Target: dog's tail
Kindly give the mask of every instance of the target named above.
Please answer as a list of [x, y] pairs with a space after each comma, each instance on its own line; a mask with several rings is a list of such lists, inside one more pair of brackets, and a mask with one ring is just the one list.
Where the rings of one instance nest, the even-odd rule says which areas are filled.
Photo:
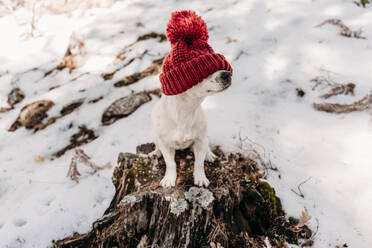
[[194, 41], [198, 40], [202, 40], [207, 42], [209, 37], [208, 35], [207, 26], [205, 22], [193, 11], [189, 10], [185, 10], [181, 11], [177, 11], [172, 13], [170, 21], [168, 23], [166, 33], [168, 40], [174, 45], [181, 40], [185, 42], [189, 45], [193, 43]]

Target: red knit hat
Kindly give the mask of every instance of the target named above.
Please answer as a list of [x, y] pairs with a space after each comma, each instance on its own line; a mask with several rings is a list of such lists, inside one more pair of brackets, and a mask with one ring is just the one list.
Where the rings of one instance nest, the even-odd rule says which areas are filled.
[[219, 70], [224, 70], [232, 72], [232, 68], [223, 55], [214, 53], [213, 49], [207, 42], [209, 37], [206, 24], [194, 11], [184, 10], [185, 11], [173, 12], [167, 26], [167, 30], [166, 34], [168, 39], [171, 43], [171, 51], [164, 59], [160, 76], [160, 81], [162, 85], [162, 92], [166, 95], [176, 95], [184, 92], [202, 81], [210, 75]]

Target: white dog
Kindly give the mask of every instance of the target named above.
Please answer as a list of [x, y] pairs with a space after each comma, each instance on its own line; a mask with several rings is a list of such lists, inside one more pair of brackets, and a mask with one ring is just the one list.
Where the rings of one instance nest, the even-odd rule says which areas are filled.
[[152, 114], [152, 122], [156, 137], [156, 150], [149, 155], [155, 155], [159, 156], [162, 154], [166, 164], [166, 172], [164, 177], [160, 183], [163, 187], [168, 187], [175, 186], [177, 175], [175, 156], [176, 149], [184, 149], [192, 146], [195, 159], [193, 177], [194, 175], [194, 184], [200, 186], [209, 186], [209, 181], [205, 175], [204, 164], [204, 160], [212, 161], [216, 158], [209, 147], [207, 136], [207, 123], [201, 105], [204, 99], [208, 96], [222, 91], [228, 88], [231, 84], [231, 78], [232, 74], [228, 71], [221, 70], [214, 73], [196, 85], [181, 94], [169, 96], [163, 95], [154, 108]]

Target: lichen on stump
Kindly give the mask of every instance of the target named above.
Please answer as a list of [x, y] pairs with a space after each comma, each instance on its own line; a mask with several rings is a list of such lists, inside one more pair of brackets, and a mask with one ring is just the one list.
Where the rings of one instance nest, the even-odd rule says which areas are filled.
[[[159, 182], [165, 172], [165, 161], [161, 158], [157, 159], [130, 153], [120, 153], [118, 160], [118, 166], [113, 173], [113, 181], [116, 191], [110, 205], [102, 218], [94, 222], [91, 232], [85, 234], [75, 234], [55, 243], [54, 247], [168, 247], [211, 247], [218, 242], [224, 247], [266, 247], [267, 241], [274, 247], [286, 247], [286, 243], [298, 244], [300, 239], [307, 239], [311, 237], [311, 230], [305, 225], [300, 227], [296, 226], [298, 222], [295, 218], [286, 219], [280, 200], [276, 195], [275, 191], [268, 183], [262, 180], [262, 175], [259, 171], [258, 164], [250, 158], [238, 153], [226, 156], [218, 147], [214, 152], [218, 157], [214, 163], [205, 162], [206, 173], [211, 183], [208, 188], [200, 188], [193, 185], [193, 154], [189, 149], [175, 153], [178, 166], [178, 173], [177, 186], [172, 188], [163, 188], [159, 186]], [[147, 144], [137, 147], [137, 152], [145, 151], [149, 152], [154, 148], [153, 144]]]

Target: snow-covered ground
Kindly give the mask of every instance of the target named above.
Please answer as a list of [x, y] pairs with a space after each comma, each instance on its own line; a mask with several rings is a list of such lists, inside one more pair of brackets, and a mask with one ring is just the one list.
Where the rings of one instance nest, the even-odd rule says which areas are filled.
[[[104, 110], [115, 100], [131, 93], [161, 87], [156, 76], [147, 77], [128, 87], [115, 88], [113, 84], [121, 78], [147, 68], [153, 60], [163, 57], [169, 49], [169, 42], [159, 43], [156, 38], [136, 43], [126, 55], [128, 60], [147, 52], [142, 59], [136, 59], [128, 66], [118, 71], [111, 80], [104, 81], [100, 74], [110, 72], [117, 67], [112, 63], [122, 48], [136, 40], [138, 36], [151, 32], [164, 33], [172, 10], [193, 9], [207, 22], [210, 31], [210, 44], [216, 51], [225, 55], [234, 68], [234, 82], [229, 90], [209, 98], [203, 103], [209, 123], [209, 134], [212, 144], [221, 145], [227, 151], [256, 150], [277, 168], [279, 172], [269, 171], [268, 181], [274, 186], [288, 215], [299, 216], [305, 206], [312, 216], [310, 225], [316, 232], [314, 247], [323, 248], [346, 244], [350, 247], [364, 248], [372, 247], [372, 119], [369, 111], [338, 115], [316, 111], [311, 103], [325, 101], [318, 97], [330, 87], [312, 89], [315, 83], [310, 81], [319, 75], [340, 83], [352, 82], [356, 83], [355, 96], [336, 96], [326, 101], [338, 103], [350, 103], [360, 99], [372, 90], [372, 7], [362, 8], [355, 5], [352, 0], [264, 1], [259, 0], [189, 1], [128, 0], [117, 2], [109, 8], [96, 8], [60, 15], [43, 15], [37, 24], [36, 38], [24, 39], [25, 26], [21, 26], [23, 13], [19, 10], [0, 19], [0, 107], [7, 107], [7, 96], [12, 88], [19, 87], [25, 94], [25, 99], [9, 112], [0, 114], [0, 247], [49, 247], [56, 240], [76, 232], [88, 232], [93, 221], [102, 215], [114, 193], [111, 177], [113, 169], [102, 170], [93, 175], [85, 172], [78, 184], [66, 177], [73, 150], [56, 159], [51, 155], [68, 144], [70, 136], [77, 132], [79, 124], [94, 130], [99, 137], [90, 143], [81, 147], [96, 164], [115, 163], [119, 151], [134, 152], [136, 145], [152, 141], [150, 115], [157, 98], [143, 105], [131, 115], [108, 126], [102, 126], [101, 117]], [[78, 99], [86, 99], [81, 107], [45, 129], [35, 133], [24, 128], [11, 132], [7, 131], [24, 105], [42, 99], [54, 101], [55, 105], [47, 114], [57, 116], [62, 107]], [[64, 54], [72, 32], [83, 38], [87, 52], [87, 60], [84, 66], [69, 73], [67, 69], [53, 73], [43, 79], [43, 74], [58, 65]], [[330, 25], [313, 27], [329, 18], [339, 18], [354, 31], [362, 28], [365, 39], [346, 38], [340, 35], [337, 27]], [[306, 180], [301, 187], [304, 198], [294, 193], [298, 185]], [[302, 88], [306, 93], [304, 97], [297, 97], [296, 88]], [[101, 96], [102, 100], [93, 104], [88, 101]], [[47, 158], [44, 162], [37, 162], [38, 155]], [[85, 72], [90, 72], [75, 80], [70, 81]], [[49, 87], [61, 86], [50, 91]]]

